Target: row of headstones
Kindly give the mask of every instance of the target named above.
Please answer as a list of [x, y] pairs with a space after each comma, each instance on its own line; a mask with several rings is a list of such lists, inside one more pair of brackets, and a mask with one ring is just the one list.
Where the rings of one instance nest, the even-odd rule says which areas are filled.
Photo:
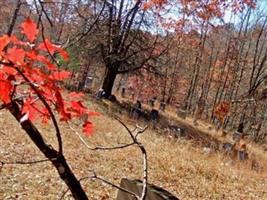
[[[144, 116], [143, 114], [142, 105], [140, 101], [138, 99], [137, 101], [133, 106], [131, 109], [130, 113], [130, 117], [136, 120], [137, 120], [142, 116], [152, 122], [152, 127], [155, 128], [159, 121], [160, 116], [159, 111], [155, 109], [154, 110], [153, 106], [148, 115], [149, 116]], [[182, 128], [178, 126], [174, 125], [168, 125], [168, 122], [163, 128], [167, 130], [170, 136], [171, 135], [175, 137], [175, 138], [180, 137], [185, 137], [186, 135], [185, 130]], [[182, 114], [177, 113], [179, 117], [185, 118], [185, 114], [181, 110]]]
[[[138, 99], [135, 104], [133, 106], [130, 112], [130, 116], [135, 119], [139, 119], [142, 115], [143, 111], [142, 109], [142, 105], [140, 101]], [[153, 124], [156, 124], [158, 122], [159, 118], [159, 111], [153, 108], [150, 111], [149, 116], [149, 120], [152, 121]]]

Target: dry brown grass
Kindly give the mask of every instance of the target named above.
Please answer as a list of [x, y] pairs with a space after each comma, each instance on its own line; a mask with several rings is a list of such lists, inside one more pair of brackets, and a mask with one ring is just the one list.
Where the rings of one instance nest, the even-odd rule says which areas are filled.
[[[141, 140], [147, 149], [149, 162], [149, 182], [159, 185], [166, 189], [181, 199], [242, 199], [246, 200], [251, 199], [267, 199], [267, 176], [265, 172], [257, 173], [250, 170], [248, 165], [237, 163], [233, 166], [219, 154], [204, 155], [199, 147], [195, 147], [190, 141], [180, 140], [175, 140], [148, 130], [141, 136]], [[80, 178], [88, 175], [90, 169], [94, 169], [97, 173], [105, 178], [118, 184], [123, 177], [134, 178], [142, 178], [142, 159], [139, 149], [132, 147], [124, 150], [106, 151], [90, 151], [82, 144], [74, 133], [67, 126], [61, 125], [64, 142], [65, 155], [76, 175]], [[66, 188], [49, 162], [32, 165], [5, 165], [0, 172], [0, 199], [58, 199], [62, 193]], [[0, 133], [0, 160], [23, 160], [43, 159], [43, 157], [14, 120], [7, 112], [0, 112], [0, 125], [1, 129], [5, 134]], [[90, 145], [96, 145], [111, 146], [120, 143], [130, 142], [130, 139], [126, 132], [118, 122], [104, 114], [92, 120], [96, 126], [94, 135], [86, 139]], [[82, 182], [83, 186], [90, 198], [94, 200], [115, 199], [117, 191], [101, 182], [97, 181], [86, 180]], [[51, 126], [44, 127], [40, 126], [43, 133], [51, 144], [55, 146], [55, 134]], [[103, 111], [97, 104], [90, 104], [91, 109]], [[66, 199], [70, 198], [69, 194]]]

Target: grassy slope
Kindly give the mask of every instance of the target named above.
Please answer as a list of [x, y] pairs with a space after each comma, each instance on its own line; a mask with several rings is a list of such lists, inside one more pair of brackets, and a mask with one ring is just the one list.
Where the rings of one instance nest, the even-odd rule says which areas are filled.
[[[190, 141], [176, 140], [158, 134], [148, 129], [140, 138], [145, 145], [148, 152], [149, 164], [149, 181], [163, 187], [182, 199], [267, 199], [267, 178], [266, 171], [258, 173], [249, 170], [247, 165], [242, 164], [229, 165], [225, 159], [219, 154], [206, 155], [202, 153], [202, 150], [194, 146]], [[142, 174], [142, 159], [139, 150], [133, 147], [127, 149], [108, 152], [94, 151], [90, 151], [82, 144], [74, 133], [67, 127], [63, 125], [62, 132], [64, 140], [65, 154], [71, 166], [79, 178], [86, 176], [91, 173], [88, 170], [93, 169], [100, 175], [105, 177], [113, 182], [118, 183], [122, 177], [135, 178], [141, 178]], [[40, 163], [33, 165], [5, 165], [0, 171], [0, 199], [46, 199], [58, 199], [65, 189], [65, 185], [61, 182], [57, 174], [50, 163]], [[10, 115], [2, 111], [0, 114], [0, 125], [1, 129], [4, 133], [0, 133], [0, 160], [22, 160], [41, 159], [43, 158], [38, 151]], [[103, 145], [110, 146], [119, 143], [130, 141], [126, 131], [122, 128], [120, 124], [105, 114], [103, 114], [93, 120], [96, 126], [95, 132], [93, 136], [87, 139], [90, 144], [95, 145]], [[90, 198], [96, 200], [103, 199], [115, 199], [117, 191], [106, 185], [100, 182], [87, 180], [82, 183]], [[49, 126], [41, 128], [46, 138], [51, 144], [55, 144], [54, 137], [54, 130]], [[100, 112], [105, 112], [95, 104], [91, 104], [92, 110], [100, 110]]]

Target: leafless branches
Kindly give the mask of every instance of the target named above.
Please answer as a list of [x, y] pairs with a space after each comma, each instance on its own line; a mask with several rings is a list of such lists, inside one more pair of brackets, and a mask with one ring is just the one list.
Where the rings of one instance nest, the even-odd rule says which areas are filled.
[[21, 6], [24, 4], [26, 4], [21, 1], [22, 0], [17, 0], [16, 8], [15, 9], [10, 23], [7, 33], [8, 36], [11, 36], [12, 33], [17, 19]]
[[[97, 180], [101, 181], [110, 186], [127, 193], [134, 197], [134, 198], [138, 200], [140, 199], [138, 195], [126, 189], [119, 186], [104, 178], [98, 175], [93, 171], [90, 172], [94, 175], [84, 177], [78, 180], [80, 181], [80, 182], [85, 180], [89, 180], [88, 179], [92, 181]], [[65, 196], [69, 190], [68, 188], [67, 190], [65, 190], [62, 194], [59, 199], [60, 200], [64, 199]]]
[[[132, 141], [133, 142], [122, 145], [110, 147], [103, 147], [97, 146], [99, 147], [94, 147], [90, 146], [76, 130], [70, 125], [69, 126], [69, 127], [78, 137], [81, 141], [86, 147], [87, 149], [95, 151], [96, 150], [105, 150], [103, 151], [110, 150], [115, 150], [127, 148], [133, 146], [137, 146], [140, 150], [143, 156], [143, 178], [142, 183], [143, 181], [143, 187], [141, 196], [137, 196], [139, 195], [133, 193], [118, 186], [98, 175], [93, 171], [92, 170], [93, 174], [92, 176], [85, 177], [81, 180], [88, 179], [96, 179], [102, 181], [107, 184], [118, 189], [128, 193], [135, 197], [136, 199], [140, 200], [144, 200], [146, 196], [147, 190], [148, 171], [147, 154], [146, 150], [142, 143], [138, 140], [138, 136], [143, 133], [144, 133], [147, 128], [147, 126], [143, 127], [136, 125], [136, 127], [131, 131], [127, 125], [120, 120], [120, 119], [116, 118], [116, 119], [126, 130], [130, 137]], [[67, 191], [65, 191], [62, 195], [60, 199], [63, 199]]]

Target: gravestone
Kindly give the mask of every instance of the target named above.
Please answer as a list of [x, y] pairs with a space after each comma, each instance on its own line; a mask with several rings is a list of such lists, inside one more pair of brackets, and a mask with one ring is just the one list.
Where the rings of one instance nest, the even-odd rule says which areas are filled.
[[155, 103], [157, 99], [157, 97], [155, 97], [151, 98], [148, 102], [148, 103], [152, 109], [155, 105]]
[[140, 101], [138, 100], [137, 100], [133, 107], [131, 111], [131, 116], [135, 119], [139, 119], [141, 115], [142, 109], [142, 105]]
[[121, 91], [121, 97], [124, 98], [125, 98], [125, 93], [126, 89], [123, 87]]
[[[147, 184], [147, 194], [145, 200], [180, 200], [167, 191], [159, 187], [152, 184]], [[139, 180], [131, 180], [124, 178], [121, 181], [120, 187], [121, 187], [138, 195], [139, 196], [141, 196], [143, 187], [142, 185], [143, 185], [141, 181]], [[117, 200], [136, 200], [136, 198], [129, 194], [120, 190], [119, 189], [117, 196]]]
[[238, 142], [240, 141], [242, 137], [242, 133], [235, 131], [237, 132], [234, 132], [232, 137], [233, 141]]
[[166, 103], [164, 102], [160, 102], [160, 106], [159, 110], [163, 111], [164, 112], [166, 107]]
[[175, 138], [182, 137], [186, 137], [186, 133], [184, 129], [175, 125], [168, 125], [168, 128], [169, 134]]
[[96, 95], [96, 99], [98, 100], [103, 98], [105, 96], [105, 92], [102, 88], [100, 89], [99, 90]]
[[157, 124], [159, 120], [159, 114], [158, 110], [154, 109], [152, 109], [150, 113], [150, 119], [152, 123], [152, 128], [155, 129]]
[[225, 143], [223, 143], [222, 148], [223, 153], [227, 155], [229, 155], [233, 149], [233, 145], [231, 143], [227, 142]]

